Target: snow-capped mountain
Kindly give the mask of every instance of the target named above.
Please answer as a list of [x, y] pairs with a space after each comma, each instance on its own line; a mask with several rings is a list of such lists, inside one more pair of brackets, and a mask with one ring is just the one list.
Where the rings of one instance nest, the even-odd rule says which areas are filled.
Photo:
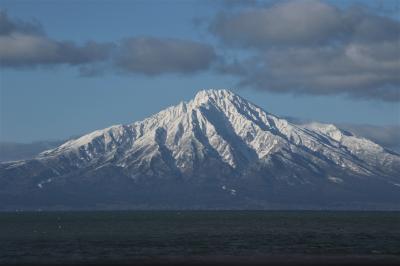
[[225, 208], [347, 208], [395, 208], [400, 205], [400, 155], [388, 150], [369, 140], [354, 135], [329, 124], [312, 123], [304, 125], [296, 125], [267, 112], [228, 90], [204, 90], [197, 93], [194, 99], [166, 109], [144, 120], [127, 125], [117, 125], [90, 133], [77, 139], [71, 140], [54, 149], [43, 152], [32, 160], [17, 161], [0, 164], [0, 200], [7, 206], [71, 207], [154, 208]]

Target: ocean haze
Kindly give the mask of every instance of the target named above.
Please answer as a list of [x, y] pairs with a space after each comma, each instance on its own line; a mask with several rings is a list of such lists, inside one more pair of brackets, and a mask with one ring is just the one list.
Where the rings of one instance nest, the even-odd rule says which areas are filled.
[[29, 143], [4, 142], [0, 142], [0, 161], [10, 161], [26, 159], [30, 159], [34, 157], [45, 150], [54, 148], [60, 145], [65, 142], [65, 140], [61, 141], [40, 141]]

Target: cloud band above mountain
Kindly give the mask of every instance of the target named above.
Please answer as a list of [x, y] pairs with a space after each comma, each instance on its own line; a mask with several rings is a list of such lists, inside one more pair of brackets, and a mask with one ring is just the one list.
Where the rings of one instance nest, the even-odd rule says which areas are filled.
[[281, 93], [316, 95], [344, 95], [359, 99], [369, 99], [388, 102], [400, 102], [400, 21], [391, 17], [382, 15], [362, 6], [339, 7], [319, 0], [299, 0], [297, 1], [278, 1], [271, 4], [260, 5], [256, 2], [228, 1], [236, 8], [229, 8], [202, 24], [207, 25], [207, 33], [217, 38], [218, 45], [176, 38], [142, 36], [128, 37], [108, 43], [92, 41], [81, 43], [55, 40], [46, 35], [41, 25], [34, 21], [22, 21], [10, 18], [5, 11], [0, 11], [0, 67], [16, 69], [43, 66], [65, 65], [78, 66], [81, 76], [91, 76], [107, 72], [125, 74], [139, 74], [149, 76], [168, 74], [190, 74], [210, 70], [216, 75], [230, 75], [238, 80], [238, 87], [247, 87], [259, 90]]

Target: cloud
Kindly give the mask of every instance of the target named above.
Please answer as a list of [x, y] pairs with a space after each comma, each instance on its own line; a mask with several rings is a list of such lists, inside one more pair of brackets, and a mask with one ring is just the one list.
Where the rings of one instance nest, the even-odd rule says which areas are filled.
[[138, 38], [131, 38], [123, 40], [119, 46], [117, 54], [114, 59], [116, 67], [124, 72], [133, 73], [139, 73], [151, 76], [166, 73], [180, 73], [187, 74], [208, 69], [213, 61], [217, 58], [212, 46], [196, 42], [184, 40], [168, 38], [140, 37]]
[[381, 40], [398, 40], [400, 28], [400, 24], [396, 21], [387, 17], [375, 15], [360, 7], [353, 7], [346, 10], [341, 10], [336, 7], [320, 1], [314, 0], [297, 0], [295, 1], [281, 1], [268, 7], [252, 9], [245, 9], [240, 12], [230, 13], [219, 13], [211, 24], [209, 28], [212, 33], [219, 38], [227, 45], [237, 47], [264, 49], [275, 45], [302, 46], [330, 44], [343, 41], [372, 42], [378, 42]]
[[232, 46], [263, 48], [272, 45], [293, 44], [297, 45], [302, 44], [310, 44], [325, 41], [328, 36], [333, 32], [340, 32], [343, 26], [341, 22], [338, 18], [339, 12], [336, 8], [316, 1], [303, 0], [275, 4], [267, 8], [247, 9], [238, 13], [220, 13], [210, 26], [210, 30], [226, 44]]
[[361, 98], [376, 99], [395, 102], [400, 100], [400, 76], [399, 43], [384, 42], [377, 44], [352, 44], [340, 48], [324, 47], [316, 47], [312, 48], [306, 47], [286, 49], [271, 49], [245, 62], [226, 65], [221, 70], [241, 77], [240, 85], [254, 87], [261, 90], [267, 90], [275, 92], [288, 92], [300, 94], [326, 95], [343, 93], [353, 97]]
[[7, 35], [8, 35], [14, 32], [18, 32], [28, 34], [36, 34], [40, 35], [44, 33], [42, 27], [38, 21], [34, 21], [26, 22], [19, 20], [13, 19], [15, 20], [11, 20], [8, 16], [7, 12], [4, 10], [0, 10], [0, 36]]
[[39, 23], [31, 22], [24, 22], [10, 19], [5, 11], [0, 11], [0, 65], [4, 67], [16, 68], [23, 67], [32, 67], [40, 65], [48, 65], [61, 64], [78, 65], [91, 63], [105, 60], [109, 57], [113, 44], [107, 43], [98, 43], [91, 41], [87, 42], [83, 45], [78, 45], [70, 41], [57, 41], [47, 37]]
[[387, 17], [377, 15], [364, 8], [354, 6], [343, 10], [323, 2], [312, 0], [278, 2], [268, 7], [253, 9], [247, 9], [237, 12], [219, 14], [210, 25], [209, 29], [226, 47], [243, 50], [253, 54], [249, 58], [227, 60], [217, 68], [220, 73], [229, 74], [239, 77], [240, 81], [239, 86], [246, 86], [281, 93], [294, 93], [324, 95], [329, 94], [344, 94], [357, 98], [373, 99], [396, 102], [400, 101], [400, 26], [400, 22]]
[[52, 39], [46, 35], [41, 25], [37, 22], [26, 22], [9, 18], [5, 11], [0, 11], [0, 66], [16, 69], [43, 66], [66, 64], [77, 67], [81, 76], [87, 77], [101, 75], [107, 72], [113, 72], [142, 74], [151, 76], [167, 73], [175, 73], [188, 74], [207, 69], [216, 58], [213, 46], [192, 41], [169, 38], [141, 37], [128, 38], [111, 43], [100, 43], [92, 41], [79, 45], [71, 41], [60, 41]]
[[99, 43], [92, 40], [81, 45], [71, 41], [58, 41], [47, 36], [42, 26], [36, 21], [22, 21], [10, 18], [5, 11], [0, 11], [0, 66], [14, 69], [65, 64], [77, 67], [81, 76], [93, 76], [107, 73], [140, 74], [150, 76], [172, 73], [190, 74], [214, 68], [217, 73], [231, 75], [238, 78], [238, 86], [280, 93], [319, 95], [341, 94], [360, 99], [370, 99], [391, 102], [400, 102], [400, 22], [390, 17], [380, 15], [360, 6], [341, 9], [325, 2], [314, 0], [276, 1], [263, 6], [256, 1], [220, 1], [218, 3], [235, 7], [226, 9], [209, 22], [208, 30], [220, 41], [218, 56], [213, 46], [198, 42], [173, 38], [139, 37], [132, 37], [109, 43]]

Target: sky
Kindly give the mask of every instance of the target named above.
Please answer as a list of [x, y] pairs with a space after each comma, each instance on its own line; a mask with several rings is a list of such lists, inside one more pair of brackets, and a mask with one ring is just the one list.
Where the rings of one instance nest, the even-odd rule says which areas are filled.
[[306, 0], [287, 1], [223, 0], [139, 1], [105, 0], [99, 1], [53, 0], [0, 0], [0, 141], [28, 142], [40, 140], [65, 139], [117, 124], [135, 122], [179, 102], [190, 100], [200, 89], [221, 88], [230, 89], [267, 110], [280, 116], [357, 126], [397, 132], [400, 125], [400, 1], [328, 1]]

